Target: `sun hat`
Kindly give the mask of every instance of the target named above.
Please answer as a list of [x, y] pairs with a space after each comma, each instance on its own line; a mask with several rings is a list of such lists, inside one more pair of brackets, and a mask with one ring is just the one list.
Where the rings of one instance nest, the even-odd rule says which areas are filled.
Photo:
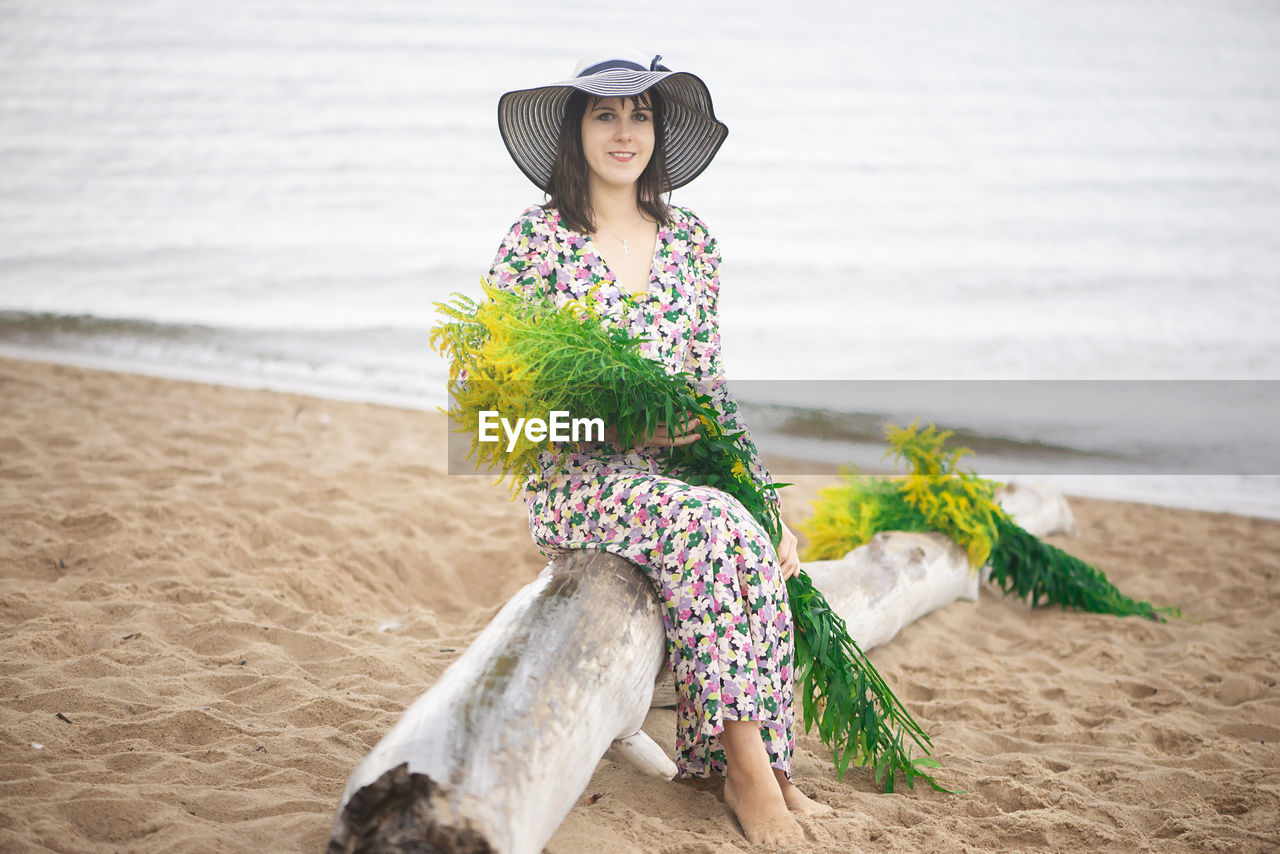
[[662, 191], [673, 190], [691, 182], [709, 165], [728, 133], [727, 125], [715, 118], [710, 93], [704, 82], [692, 73], [673, 71], [660, 64], [661, 55], [650, 59], [630, 48], [610, 47], [591, 52], [579, 60], [571, 79], [537, 88], [507, 92], [498, 101], [498, 124], [504, 143], [517, 166], [540, 189], [548, 193], [556, 157], [557, 141], [570, 96], [574, 89], [601, 97], [633, 96], [653, 87], [662, 94], [666, 163], [670, 183]]

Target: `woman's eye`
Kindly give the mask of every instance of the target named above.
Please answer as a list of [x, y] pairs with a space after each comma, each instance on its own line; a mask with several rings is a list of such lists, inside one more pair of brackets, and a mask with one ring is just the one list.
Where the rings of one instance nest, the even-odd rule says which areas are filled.
[[613, 120], [613, 114], [608, 112], [601, 112], [597, 114], [597, 119], [604, 121]]
[[634, 114], [634, 118], [639, 121], [649, 121], [650, 117], [648, 113], [638, 112]]

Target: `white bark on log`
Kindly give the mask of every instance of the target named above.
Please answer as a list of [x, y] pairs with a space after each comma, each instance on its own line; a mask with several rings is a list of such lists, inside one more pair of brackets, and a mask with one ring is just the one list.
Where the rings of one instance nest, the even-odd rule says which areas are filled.
[[1009, 483], [997, 492], [996, 499], [1003, 509], [1024, 529], [1035, 536], [1042, 537], [1054, 534], [1076, 534], [1076, 528], [1073, 514], [1064, 495], [1054, 487], [1042, 484]]
[[664, 657], [664, 632], [656, 594], [650, 581], [628, 562], [603, 552], [579, 551], [552, 562], [534, 582], [521, 590], [427, 693], [423, 695], [351, 774], [335, 822], [328, 852], [414, 852], [453, 851], [531, 854], [540, 851], [586, 786], [601, 757], [615, 739], [637, 734], [648, 709], [654, 681]]
[[838, 560], [805, 563], [804, 569], [835, 611], [843, 618], [851, 636], [864, 651], [886, 643], [904, 626], [937, 609], [961, 599], [975, 601], [978, 595], [979, 577], [970, 568], [965, 553], [948, 536], [938, 533], [909, 533], [896, 531], [877, 534], [867, 543]]
[[632, 734], [615, 740], [612, 746], [617, 753], [634, 767], [643, 773], [669, 780], [676, 775], [677, 769], [674, 763], [661, 747], [643, 731], [640, 730]]

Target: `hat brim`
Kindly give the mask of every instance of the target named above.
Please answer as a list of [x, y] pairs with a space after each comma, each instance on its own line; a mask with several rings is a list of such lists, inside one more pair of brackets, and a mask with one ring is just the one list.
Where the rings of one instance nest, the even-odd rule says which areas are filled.
[[728, 127], [715, 117], [710, 94], [703, 80], [687, 72], [635, 71], [615, 69], [538, 88], [508, 92], [498, 100], [498, 123], [503, 140], [516, 165], [541, 190], [549, 192], [559, 133], [570, 95], [575, 89], [602, 97], [625, 97], [637, 95], [651, 88], [657, 89], [663, 96], [663, 120], [666, 161], [669, 184], [663, 191], [674, 190], [691, 182], [708, 166], [727, 136]]

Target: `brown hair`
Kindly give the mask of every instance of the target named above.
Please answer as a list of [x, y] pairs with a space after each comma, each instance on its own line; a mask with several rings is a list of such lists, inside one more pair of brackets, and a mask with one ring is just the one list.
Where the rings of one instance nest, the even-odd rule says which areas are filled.
[[[599, 98], [575, 89], [570, 95], [558, 136], [556, 157], [548, 189], [549, 201], [543, 205], [544, 209], [557, 208], [564, 226], [585, 234], [595, 231], [595, 216], [590, 197], [587, 165], [581, 138], [581, 122], [588, 106]], [[669, 225], [671, 214], [661, 194], [670, 183], [665, 160], [665, 138], [662, 118], [663, 100], [659, 92], [652, 88], [630, 98], [634, 106], [650, 108], [654, 125], [654, 148], [648, 163], [637, 180], [637, 204], [641, 211], [661, 225]]]

